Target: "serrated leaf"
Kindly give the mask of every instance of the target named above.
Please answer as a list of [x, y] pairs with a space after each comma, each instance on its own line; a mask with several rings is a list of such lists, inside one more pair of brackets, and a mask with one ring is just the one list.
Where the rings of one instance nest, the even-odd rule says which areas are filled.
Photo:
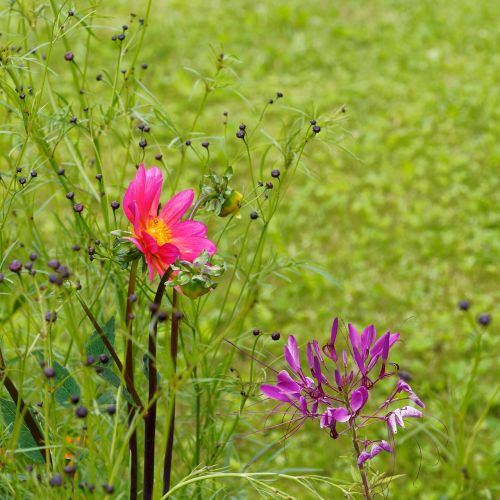
[[81, 392], [79, 385], [67, 369], [56, 361], [53, 361], [52, 365], [56, 373], [55, 377], [56, 383], [55, 398], [58, 403], [64, 406], [70, 406], [70, 398], [72, 395], [76, 395], [80, 396]]
[[[30, 448], [37, 448], [37, 445], [27, 426], [23, 422], [21, 425], [19, 435], [19, 444], [20, 450], [25, 449], [31, 449], [31, 451], [24, 451], [22, 452], [34, 462], [39, 463], [44, 463], [42, 452]], [[0, 409], [4, 423], [8, 429], [14, 427], [16, 416], [16, 412], [17, 408], [15, 403], [9, 399], [0, 398]]]

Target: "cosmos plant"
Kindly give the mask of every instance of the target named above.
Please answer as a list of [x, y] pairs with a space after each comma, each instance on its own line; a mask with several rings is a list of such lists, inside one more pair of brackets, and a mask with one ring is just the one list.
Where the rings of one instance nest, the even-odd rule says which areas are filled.
[[[288, 405], [294, 414], [293, 420], [314, 420], [319, 422], [320, 427], [328, 430], [331, 438], [336, 439], [349, 434], [352, 440], [365, 498], [370, 500], [372, 496], [364, 464], [382, 452], [393, 453], [394, 437], [399, 427], [404, 428], [406, 418], [422, 418], [422, 412], [416, 407], [425, 408], [424, 404], [407, 383], [398, 377], [392, 389], [384, 400], [378, 401], [372, 391], [376, 385], [385, 379], [397, 375], [397, 365], [388, 361], [390, 350], [400, 338], [399, 333], [386, 332], [377, 339], [375, 326], [369, 325], [360, 333], [349, 322], [347, 348], [338, 353], [336, 347], [339, 322], [336, 317], [333, 322], [329, 343], [321, 348], [317, 340], [308, 343], [306, 353], [307, 363], [311, 377], [307, 376], [302, 367], [299, 351], [295, 337], [290, 335], [284, 349], [284, 356], [289, 369], [278, 372], [276, 385], [263, 384], [260, 389], [267, 397]], [[387, 440], [362, 439], [357, 435], [360, 430], [377, 423], [385, 425], [388, 436]], [[364, 410], [370, 399], [370, 409]]]

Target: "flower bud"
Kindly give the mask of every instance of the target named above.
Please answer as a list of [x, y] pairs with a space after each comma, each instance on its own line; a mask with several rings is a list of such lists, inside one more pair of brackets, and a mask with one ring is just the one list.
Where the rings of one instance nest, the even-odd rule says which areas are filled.
[[218, 215], [221, 217], [225, 217], [229, 215], [238, 215], [241, 206], [241, 202], [243, 195], [239, 192], [235, 190], [231, 190], [229, 195], [225, 197], [225, 200]]

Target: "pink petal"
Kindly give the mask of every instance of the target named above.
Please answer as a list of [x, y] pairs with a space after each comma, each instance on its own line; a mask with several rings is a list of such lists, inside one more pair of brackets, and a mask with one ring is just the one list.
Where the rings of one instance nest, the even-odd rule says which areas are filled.
[[361, 336], [362, 352], [363, 356], [367, 356], [366, 355], [372, 344], [376, 336], [376, 331], [374, 325], [370, 325], [364, 329]]
[[359, 335], [357, 331], [354, 326], [350, 323], [348, 325], [349, 336], [350, 342], [353, 348], [359, 350], [361, 346], [360, 344], [360, 340]]
[[277, 385], [279, 389], [283, 392], [293, 393], [296, 394], [300, 393], [301, 387], [296, 381], [292, 379], [288, 372], [286, 370], [282, 370], [277, 376], [278, 385]]
[[387, 423], [389, 428], [392, 432], [393, 434], [397, 434], [397, 428], [396, 421], [394, 413], [390, 413], [389, 417], [388, 415]]
[[[146, 170], [142, 163], [138, 169], [135, 178], [130, 184], [124, 196], [123, 203], [124, 212], [131, 223], [136, 224], [137, 222], [136, 217], [138, 212], [142, 224], [146, 223], [148, 218], [156, 216], [160, 197], [163, 179], [161, 171], [156, 167]], [[135, 203], [137, 209], [133, 208]]]
[[333, 346], [334, 346], [335, 343], [338, 330], [338, 318], [336, 317], [333, 322], [331, 330], [330, 345]]
[[182, 234], [185, 236], [190, 236], [205, 237], [207, 233], [207, 229], [206, 225], [201, 222], [197, 221], [190, 220], [186, 220], [175, 223], [169, 226], [170, 231], [176, 234]]
[[194, 191], [190, 189], [179, 192], [173, 196], [165, 205], [162, 209], [159, 215], [168, 227], [178, 222], [184, 214], [191, 206], [194, 198]]
[[215, 244], [210, 240], [206, 238], [198, 236], [192, 236], [178, 233], [173, 230], [171, 232], [172, 236], [169, 242], [179, 248], [181, 260], [185, 260], [190, 262], [194, 261], [205, 249], [211, 256], [215, 253], [217, 249]]
[[381, 440], [379, 444], [380, 447], [384, 450], [390, 453], [393, 453], [393, 449], [392, 448], [387, 441], [383, 440]]
[[[423, 414], [422, 413], [422, 412], [411, 406], [406, 406], [400, 409], [400, 413], [401, 417], [410, 418], [421, 418]], [[404, 427], [404, 425], [401, 426]]]

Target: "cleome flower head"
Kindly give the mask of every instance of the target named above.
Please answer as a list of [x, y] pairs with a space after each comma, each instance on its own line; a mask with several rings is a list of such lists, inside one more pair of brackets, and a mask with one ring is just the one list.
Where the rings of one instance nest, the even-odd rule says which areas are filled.
[[[407, 383], [399, 379], [386, 399], [379, 404], [371, 405], [374, 409], [369, 412], [363, 410], [370, 399], [372, 390], [379, 381], [397, 374], [388, 360], [390, 350], [400, 337], [399, 333], [387, 332], [377, 338], [375, 326], [369, 325], [360, 334], [352, 324], [348, 324], [347, 341], [347, 349], [343, 349], [340, 355], [337, 351], [338, 318], [334, 318], [329, 343], [321, 348], [316, 339], [308, 343], [306, 352], [308, 375], [302, 367], [298, 346], [295, 338], [290, 336], [284, 348], [284, 357], [289, 369], [277, 373], [277, 380], [274, 385], [266, 384], [261, 385], [261, 390], [267, 397], [289, 405], [295, 413], [309, 419], [318, 420], [321, 428], [329, 429], [331, 437], [335, 439], [349, 431], [353, 431], [377, 422], [386, 423], [390, 438], [397, 433], [398, 426], [404, 428], [406, 418], [422, 418], [422, 412], [411, 405], [406, 405], [392, 409], [400, 402], [409, 401], [422, 408], [426, 407]], [[358, 466], [377, 455], [382, 451], [392, 452], [391, 446], [385, 441], [361, 440], [363, 450], [358, 454]]]
[[192, 205], [194, 197], [194, 190], [188, 190], [182, 191], [173, 196], [159, 212], [159, 203], [163, 180], [162, 174], [159, 168], [153, 167], [147, 170], [142, 163], [138, 168], [135, 178], [130, 184], [124, 196], [123, 207], [126, 216], [132, 225], [133, 236], [128, 238], [143, 253], [149, 269], [150, 281], [154, 280], [155, 272], [162, 276], [170, 265], [180, 259], [185, 261], [192, 262], [205, 250], [210, 256], [216, 252], [216, 245], [210, 240], [206, 238], [207, 228], [203, 223], [191, 220], [180, 220]]

